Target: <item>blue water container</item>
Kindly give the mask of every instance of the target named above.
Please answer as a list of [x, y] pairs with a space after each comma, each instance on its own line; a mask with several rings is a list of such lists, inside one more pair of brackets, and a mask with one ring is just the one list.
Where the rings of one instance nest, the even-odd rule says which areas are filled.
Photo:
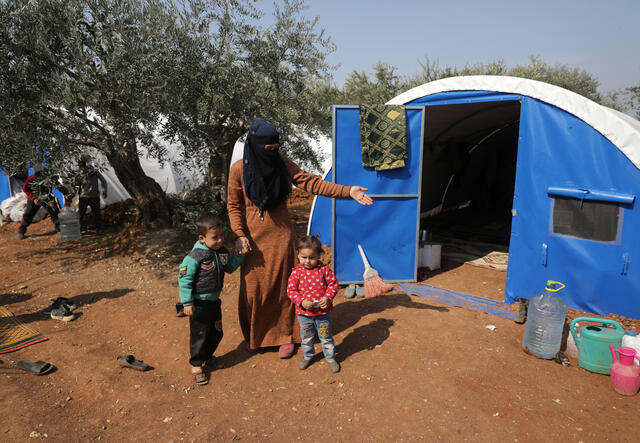
[[566, 286], [562, 283], [549, 280], [544, 290], [531, 298], [529, 305], [523, 341], [523, 347], [526, 351], [540, 358], [549, 359], [554, 358], [560, 349], [567, 308], [567, 307], [558, 293]]

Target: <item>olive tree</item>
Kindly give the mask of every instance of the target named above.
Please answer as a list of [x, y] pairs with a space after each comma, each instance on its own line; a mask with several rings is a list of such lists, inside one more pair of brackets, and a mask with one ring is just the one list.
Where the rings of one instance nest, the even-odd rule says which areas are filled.
[[145, 175], [139, 160], [142, 146], [152, 156], [163, 159], [163, 150], [156, 137], [164, 107], [172, 94], [166, 67], [171, 65], [176, 30], [174, 13], [167, 3], [159, 0], [118, 1], [114, 0], [1, 0], [0, 6], [0, 91], [3, 97], [0, 106], [0, 162], [8, 170], [23, 166], [25, 154], [34, 154], [29, 146], [41, 146], [39, 161], [46, 161], [51, 170], [59, 169], [84, 150], [99, 152], [105, 155], [120, 181], [132, 197], [143, 221], [169, 217], [168, 208], [163, 191], [155, 181]]
[[199, 159], [206, 171], [210, 183], [223, 189], [219, 196], [224, 199], [229, 166], [234, 144], [248, 129], [251, 122], [257, 118], [266, 118], [278, 128], [281, 134], [281, 146], [285, 152], [308, 164], [317, 165], [317, 154], [311, 150], [308, 140], [327, 128], [327, 123], [314, 95], [312, 85], [327, 74], [331, 67], [326, 63], [326, 56], [333, 48], [333, 44], [317, 26], [317, 18], [309, 19], [304, 16], [305, 2], [298, 0], [285, 0], [275, 6], [273, 17], [265, 17], [250, 1], [192, 0], [185, 3], [179, 10], [183, 32], [175, 56], [178, 61], [173, 67], [176, 71], [172, 76], [172, 90], [179, 91], [166, 111], [167, 123], [164, 127], [164, 135], [181, 141], [185, 149], [185, 157]]

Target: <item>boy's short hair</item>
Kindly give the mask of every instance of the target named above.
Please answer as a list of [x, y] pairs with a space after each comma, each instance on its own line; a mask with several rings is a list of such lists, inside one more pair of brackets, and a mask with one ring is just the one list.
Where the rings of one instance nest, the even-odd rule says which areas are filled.
[[221, 218], [215, 215], [210, 213], [206, 213], [199, 217], [196, 223], [198, 234], [205, 236], [208, 230], [215, 229], [224, 228], [223, 222]]
[[307, 235], [300, 239], [297, 243], [297, 250], [306, 249], [306, 248], [313, 249], [320, 255], [324, 252], [322, 247], [322, 243], [319, 240], [317, 236]]

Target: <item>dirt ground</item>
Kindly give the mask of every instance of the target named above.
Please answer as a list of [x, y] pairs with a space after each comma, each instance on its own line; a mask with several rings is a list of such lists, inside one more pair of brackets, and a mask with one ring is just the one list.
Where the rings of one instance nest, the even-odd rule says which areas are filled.
[[[524, 326], [502, 318], [442, 305], [396, 291], [374, 299], [345, 299], [340, 291], [334, 312], [334, 331], [342, 372], [333, 375], [320, 355], [304, 373], [297, 368], [300, 351], [290, 360], [279, 360], [274, 350], [251, 354], [245, 349], [237, 317], [238, 272], [227, 278], [222, 300], [225, 335], [217, 353], [217, 365], [207, 386], [193, 385], [188, 364], [188, 321], [173, 314], [177, 296], [176, 269], [195, 239], [164, 229], [145, 234], [132, 234], [121, 224], [101, 234], [90, 233], [78, 242], [61, 243], [48, 219], [29, 228], [27, 240], [15, 239], [16, 223], [0, 227], [0, 304], [46, 336], [49, 340], [0, 357], [0, 441], [134, 441], [192, 442], [245, 440], [250, 441], [412, 441], [437, 439], [447, 441], [635, 441], [639, 428], [640, 395], [622, 398], [611, 389], [609, 377], [579, 369], [574, 359], [570, 368], [527, 355], [520, 349]], [[506, 274], [470, 266], [450, 265], [426, 279], [431, 285], [501, 300]], [[77, 319], [68, 323], [56, 322], [40, 312], [57, 296], [71, 297], [79, 306]], [[58, 368], [55, 372], [41, 378], [21, 371], [14, 365], [21, 359], [49, 361]], [[131, 353], [156, 368], [144, 373], [118, 367], [116, 356]], [[296, 198], [293, 218], [299, 228], [304, 227], [310, 199]], [[638, 322], [626, 318], [627, 326], [637, 328]]]

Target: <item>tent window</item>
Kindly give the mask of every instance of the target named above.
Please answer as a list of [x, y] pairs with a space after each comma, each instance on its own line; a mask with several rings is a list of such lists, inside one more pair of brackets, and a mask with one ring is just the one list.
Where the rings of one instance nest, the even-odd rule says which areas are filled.
[[560, 197], [554, 197], [553, 217], [553, 234], [567, 235], [583, 239], [606, 242], [616, 241], [619, 227], [620, 215], [620, 206], [616, 203]]

